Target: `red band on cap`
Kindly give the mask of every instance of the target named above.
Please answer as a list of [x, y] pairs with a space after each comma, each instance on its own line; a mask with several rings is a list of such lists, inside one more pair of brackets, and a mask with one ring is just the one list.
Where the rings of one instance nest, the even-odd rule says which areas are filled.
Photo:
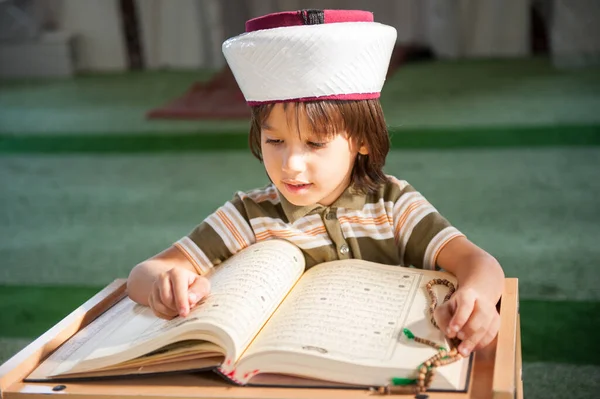
[[356, 100], [362, 100], [375, 99], [380, 97], [379, 91], [374, 93], [361, 93], [341, 94], [324, 96], [316, 97], [307, 97], [291, 99], [283, 100], [252, 101], [247, 101], [248, 106], [255, 106], [265, 104], [275, 103], [294, 102], [322, 101], [329, 100], [341, 100], [345, 101]]
[[[305, 25], [300, 11], [287, 11], [267, 15], [252, 19], [246, 22], [246, 32], [283, 27]], [[374, 22], [373, 14], [368, 11], [354, 10], [323, 10], [324, 14], [324, 23], [359, 22]]]

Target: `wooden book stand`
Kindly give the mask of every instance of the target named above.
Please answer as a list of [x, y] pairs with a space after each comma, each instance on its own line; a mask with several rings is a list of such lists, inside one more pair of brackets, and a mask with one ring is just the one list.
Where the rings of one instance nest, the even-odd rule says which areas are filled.
[[[83, 398], [98, 399], [139, 397], [148, 399], [171, 398], [243, 399], [264, 398], [332, 398], [336, 399], [375, 398], [380, 396], [367, 390], [294, 388], [233, 387], [213, 373], [168, 375], [142, 378], [66, 383], [29, 383], [23, 381], [38, 364], [63, 343], [107, 309], [115, 304], [125, 294], [125, 280], [120, 279], [113, 282], [29, 345], [0, 366], [0, 398], [5, 399], [36, 399], [48, 395], [59, 395], [67, 399]], [[486, 348], [478, 351], [475, 356], [471, 385], [467, 393], [445, 393], [435, 392], [427, 393], [429, 398], [523, 399], [523, 390], [521, 376], [521, 349], [518, 307], [518, 279], [507, 278], [500, 307], [501, 325], [497, 340]], [[414, 398], [414, 395], [392, 395], [396, 397]]]

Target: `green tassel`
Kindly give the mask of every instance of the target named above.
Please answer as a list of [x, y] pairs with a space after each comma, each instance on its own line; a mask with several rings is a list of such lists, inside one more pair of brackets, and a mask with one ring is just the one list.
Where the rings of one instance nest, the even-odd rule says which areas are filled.
[[415, 379], [411, 379], [394, 377], [392, 378], [391, 379], [391, 385], [395, 386], [404, 385], [409, 385], [416, 384], [416, 380]]
[[415, 337], [414, 335], [409, 329], [405, 328], [404, 327], [403, 332], [408, 339], [414, 339]]

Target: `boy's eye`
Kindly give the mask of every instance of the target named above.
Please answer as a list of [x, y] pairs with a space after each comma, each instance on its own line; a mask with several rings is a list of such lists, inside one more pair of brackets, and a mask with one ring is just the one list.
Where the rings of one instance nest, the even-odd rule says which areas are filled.
[[325, 142], [315, 142], [309, 141], [307, 144], [312, 147], [317, 148], [321, 148], [325, 147], [327, 143]]
[[279, 139], [270, 139], [268, 138], [264, 141], [268, 144], [280, 144], [284, 141], [283, 140]]

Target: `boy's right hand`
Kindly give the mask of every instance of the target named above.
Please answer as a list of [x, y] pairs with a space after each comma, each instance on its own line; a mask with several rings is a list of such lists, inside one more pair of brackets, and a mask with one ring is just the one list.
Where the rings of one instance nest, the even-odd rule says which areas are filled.
[[186, 317], [194, 306], [203, 298], [209, 294], [210, 290], [210, 284], [209, 280], [188, 269], [181, 267], [175, 267], [165, 272], [161, 273], [156, 279], [153, 285], [152, 290], [148, 298], [148, 304], [156, 316], [165, 319], [171, 319], [177, 316]]

